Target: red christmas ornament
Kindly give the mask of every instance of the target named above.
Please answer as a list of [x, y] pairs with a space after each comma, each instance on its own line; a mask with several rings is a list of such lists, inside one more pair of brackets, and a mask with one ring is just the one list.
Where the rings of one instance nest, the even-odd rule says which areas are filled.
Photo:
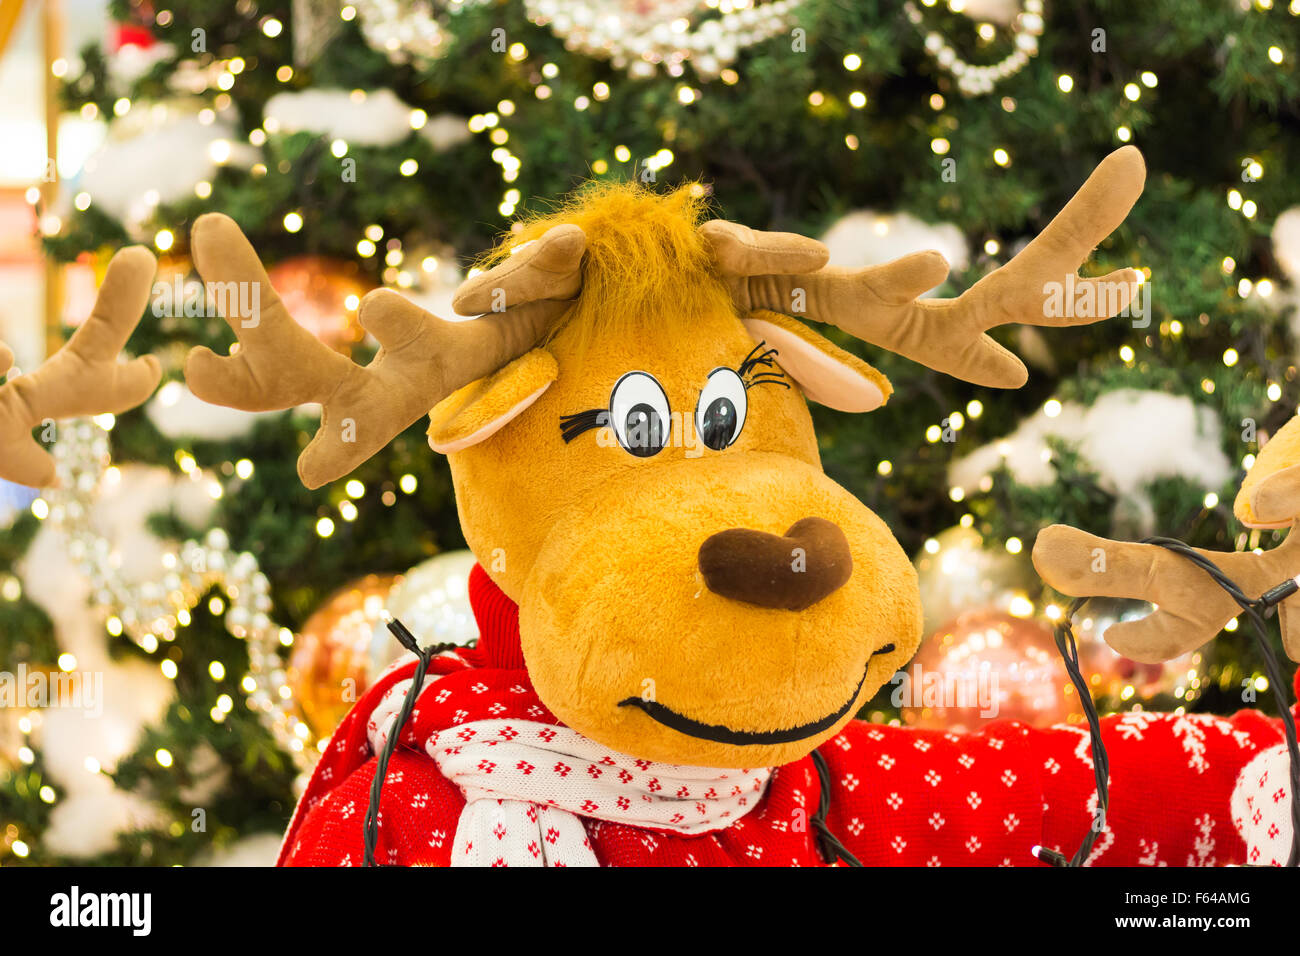
[[301, 256], [286, 260], [268, 269], [268, 276], [290, 315], [324, 343], [345, 354], [365, 336], [357, 318], [357, 311], [361, 298], [374, 286], [362, 279], [355, 266], [338, 260], [320, 256]]

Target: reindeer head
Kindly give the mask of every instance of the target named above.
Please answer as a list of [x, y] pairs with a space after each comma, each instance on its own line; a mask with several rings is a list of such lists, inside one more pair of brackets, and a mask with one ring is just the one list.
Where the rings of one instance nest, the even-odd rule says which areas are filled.
[[[884, 376], [794, 318], [832, 323], [864, 340], [980, 384], [1015, 388], [1026, 378], [1023, 365], [983, 333], [1007, 320], [1060, 325], [1102, 317], [1048, 318], [1044, 283], [1063, 283], [1124, 216], [1142, 188], [1142, 159], [1130, 147], [1109, 157], [1059, 217], [1014, 260], [954, 300], [917, 300], [948, 271], [936, 252], [854, 272], [825, 268], [826, 250], [813, 240], [704, 218], [691, 187], [664, 196], [627, 186], [591, 188], [551, 215], [526, 223], [457, 294], [457, 311], [485, 315], [468, 322], [444, 323], [387, 291], [370, 294], [360, 318], [385, 347], [364, 371], [327, 350], [289, 320], [245, 240], [230, 220], [206, 216], [195, 225], [194, 258], [205, 279], [262, 282], [260, 316], [228, 316], [242, 347], [228, 359], [200, 351], [186, 371], [199, 396], [241, 408], [268, 409], [313, 400], [325, 405], [321, 430], [300, 461], [300, 475], [312, 487], [346, 473], [431, 406], [430, 445], [449, 456], [462, 528], [480, 563], [519, 607], [522, 646], [536, 691], [560, 719], [607, 746], [648, 759], [707, 766], [771, 766], [795, 760], [834, 734], [913, 652], [920, 638], [919, 597], [911, 564], [881, 519], [823, 473], [806, 398], [853, 413], [879, 408], [892, 390]], [[1122, 286], [1113, 308], [1125, 306], [1138, 278], [1126, 269], [1098, 281]]]

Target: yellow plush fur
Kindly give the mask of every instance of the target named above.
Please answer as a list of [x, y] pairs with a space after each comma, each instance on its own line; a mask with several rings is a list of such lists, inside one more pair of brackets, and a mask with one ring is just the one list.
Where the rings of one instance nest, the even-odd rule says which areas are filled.
[[[732, 446], [717, 452], [700, 444], [694, 423], [701, 390], [713, 369], [738, 366], [756, 345], [714, 273], [695, 229], [704, 207], [689, 190], [663, 195], [624, 185], [587, 191], [575, 203], [526, 226], [513, 242], [528, 241], [559, 221], [577, 222], [588, 236], [582, 293], [545, 346], [559, 373], [539, 398], [489, 438], [449, 454], [462, 528], [472, 550], [499, 586], [520, 605], [521, 640], [532, 680], [546, 704], [568, 725], [616, 750], [651, 759], [706, 766], [778, 765], [797, 759], [830, 737], [913, 652], [920, 638], [919, 600], [913, 568], [881, 519], [823, 474], [810, 415], [799, 388], [765, 383], [748, 389], [745, 426]], [[714, 594], [705, 585], [698, 563], [699, 546], [712, 534], [734, 527], [781, 534], [798, 520], [816, 516], [836, 523], [848, 539], [854, 570], [848, 584], [801, 612], [768, 609]], [[560, 417], [608, 407], [612, 386], [626, 371], [647, 371], [666, 389], [672, 425], [668, 446], [650, 458], [636, 458], [611, 440], [610, 428], [593, 429], [566, 443], [561, 436]], [[478, 390], [473, 386], [442, 402], [433, 412], [435, 438], [477, 429], [537, 392], [538, 374], [514, 368]], [[647, 694], [683, 716], [745, 732], [777, 731], [808, 724], [848, 707], [848, 714], [824, 731], [790, 743], [736, 744], [701, 739], [669, 728], [622, 700]]]

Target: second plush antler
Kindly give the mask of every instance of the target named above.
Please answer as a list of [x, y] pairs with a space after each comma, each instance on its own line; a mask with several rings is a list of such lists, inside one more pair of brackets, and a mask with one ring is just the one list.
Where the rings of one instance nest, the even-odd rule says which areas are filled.
[[[1209, 642], [1241, 610], [1235, 601], [1201, 568], [1159, 545], [1110, 541], [1068, 526], [1058, 525], [1041, 530], [1033, 549], [1033, 564], [1044, 581], [1056, 590], [1072, 596], [1103, 596], [1146, 600], [1158, 605], [1157, 610], [1140, 620], [1115, 624], [1106, 631], [1105, 639], [1118, 653], [1146, 663], [1167, 660]], [[1233, 509], [1239, 521], [1249, 528], [1292, 528], [1281, 545], [1267, 552], [1200, 552], [1233, 579], [1250, 598], [1258, 598], [1264, 591], [1300, 575], [1300, 440], [1299, 415], [1291, 420], [1262, 448], [1241, 486]], [[1291, 659], [1300, 662], [1300, 598], [1300, 594], [1283, 600], [1278, 609], [1284, 648]]]
[[[1138, 661], [1152, 663], [1171, 659], [1210, 642], [1241, 610], [1236, 601], [1213, 580], [1208, 573], [1181, 556], [1158, 545], [1108, 540], [1062, 524], [1040, 531], [1032, 553], [1035, 568], [1046, 584], [1067, 595], [1127, 598], [1153, 602], [1157, 609], [1143, 619], [1112, 624], [1103, 637], [1116, 652]], [[1196, 552], [1212, 561], [1252, 599], [1273, 587], [1300, 574], [1300, 537], [1293, 529], [1284, 542], [1274, 550], [1262, 552]], [[1300, 597], [1292, 596], [1278, 606], [1283, 643], [1289, 657], [1300, 662]]]
[[252, 294], [225, 295], [225, 317], [239, 340], [239, 348], [229, 356], [219, 356], [205, 348], [196, 348], [187, 359], [185, 374], [192, 391], [205, 401], [249, 411], [279, 410], [310, 402], [322, 405], [321, 427], [299, 458], [298, 471], [303, 483], [312, 489], [348, 473], [456, 389], [491, 372], [531, 349], [569, 304], [562, 300], [576, 294], [585, 243], [580, 229], [557, 228], [467, 284], [455, 303], [487, 313], [472, 320], [444, 321], [388, 289], [374, 290], [361, 301], [359, 321], [383, 346], [369, 365], [362, 367], [329, 348], [294, 321], [275, 292], [253, 248], [233, 220], [221, 214], [205, 214], [195, 223], [192, 236], [193, 261], [206, 283], [230, 290], [244, 283]]
[[[88, 320], [79, 327], [67, 343], [36, 371], [10, 379], [0, 389], [0, 478], [35, 487], [50, 485], [56, 476], [53, 457], [32, 438], [32, 430], [46, 421], [97, 414], [125, 412], [145, 401], [157, 386], [161, 373], [157, 358], [145, 356], [120, 364], [117, 357], [147, 307], [157, 263], [149, 250], [139, 246], [122, 249], [112, 258]], [[11, 351], [0, 342], [0, 376], [9, 370], [14, 359]]]
[[[986, 334], [993, 327], [1012, 322], [1043, 326], [1083, 325], [1115, 315], [1127, 307], [1138, 287], [1138, 272], [1125, 268], [1098, 278], [1079, 278], [1076, 273], [1098, 243], [1119, 226], [1143, 190], [1146, 169], [1137, 147], [1126, 146], [1108, 155], [1050, 224], [1007, 264], [987, 275], [956, 299], [918, 299], [946, 278], [949, 266], [937, 251], [915, 253], [886, 264], [857, 269], [825, 267], [825, 251], [803, 237], [758, 233], [729, 224], [705, 224], [721, 272], [729, 278], [738, 308], [744, 311], [764, 309], [834, 325], [858, 338], [955, 377], [986, 387], [1017, 388], [1027, 380], [1027, 370], [1020, 360]], [[1047, 305], [1050, 285], [1074, 291], [1074, 300], [1092, 302], [1088, 309], [1052, 314]]]

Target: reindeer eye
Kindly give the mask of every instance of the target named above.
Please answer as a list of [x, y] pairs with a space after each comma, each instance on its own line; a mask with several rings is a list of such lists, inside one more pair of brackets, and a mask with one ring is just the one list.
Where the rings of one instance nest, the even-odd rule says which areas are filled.
[[703, 443], [712, 450], [722, 450], [734, 443], [741, 433], [747, 413], [747, 400], [745, 382], [735, 370], [721, 366], [712, 372], [701, 392], [696, 412], [696, 427]]
[[610, 423], [621, 446], [636, 457], [646, 458], [655, 455], [667, 444], [670, 423], [668, 399], [665, 391], [654, 377], [642, 371], [627, 372], [618, 380], [611, 394], [609, 413]]

